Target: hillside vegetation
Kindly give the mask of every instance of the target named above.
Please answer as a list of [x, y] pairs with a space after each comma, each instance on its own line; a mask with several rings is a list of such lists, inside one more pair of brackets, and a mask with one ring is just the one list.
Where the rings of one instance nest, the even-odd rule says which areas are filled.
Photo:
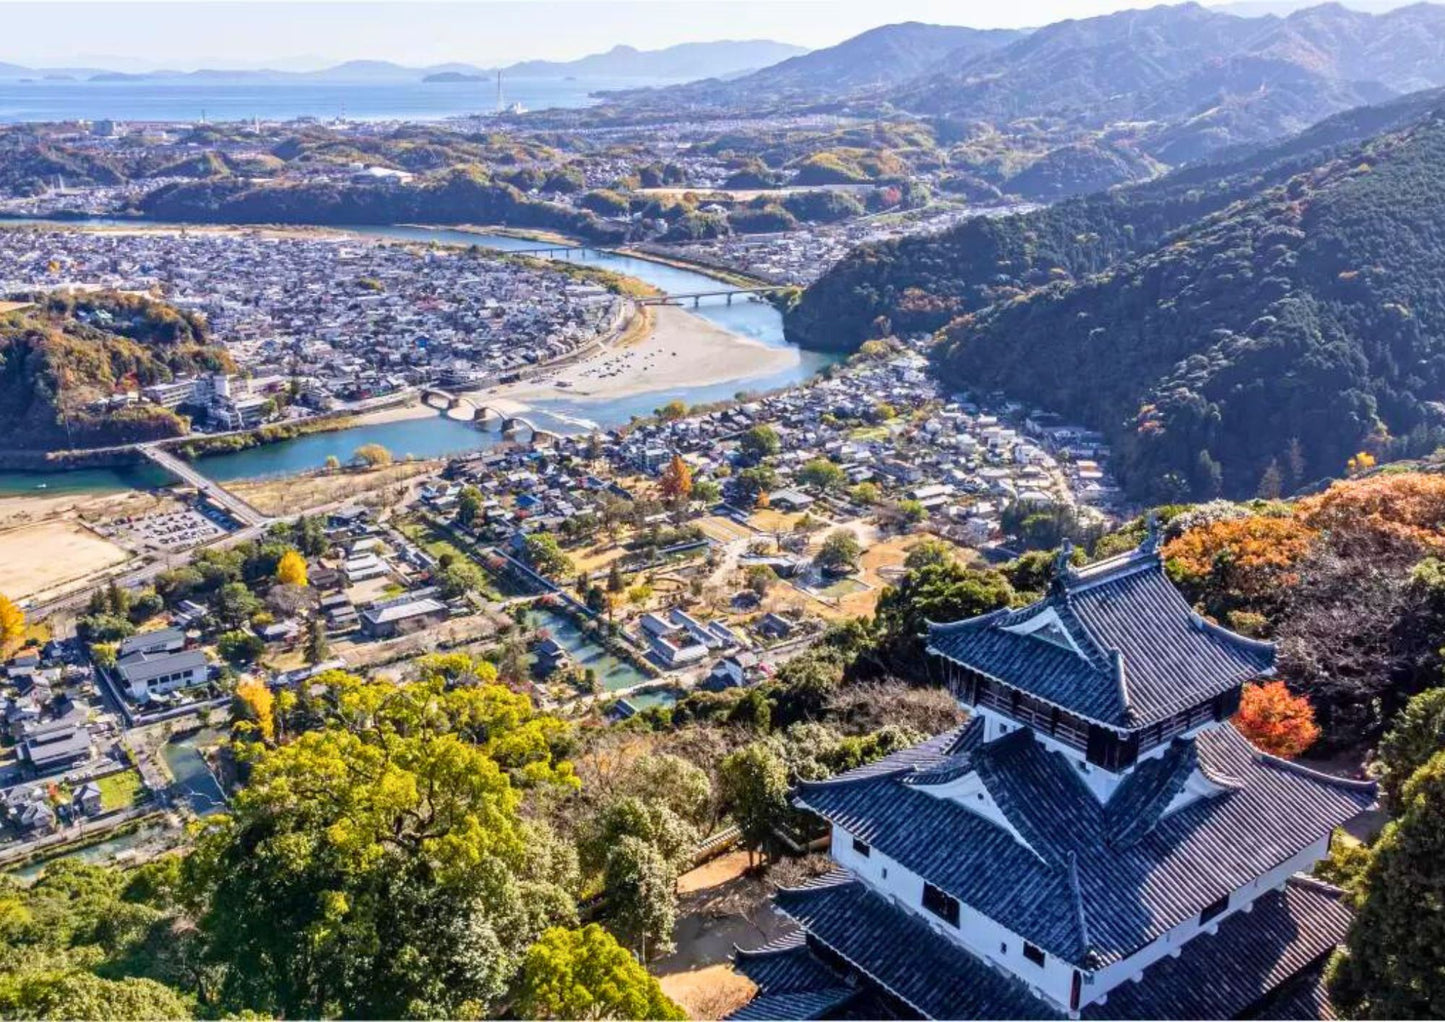
[[[1069, 201], [1028, 215], [968, 222], [942, 236], [858, 249], [808, 290], [786, 319], [790, 336], [808, 346], [848, 351], [872, 334], [946, 330], [936, 355], [941, 373], [955, 383], [1005, 391], [1104, 429], [1116, 447], [1116, 468], [1132, 494], [1149, 500], [1253, 494], [1267, 471], [1293, 448], [1303, 461], [1299, 482], [1337, 473], [1361, 447], [1390, 457], [1430, 450], [1439, 431], [1441, 295], [1439, 235], [1445, 210], [1438, 198], [1445, 171], [1445, 123], [1429, 112], [1442, 97], [1429, 93], [1328, 121], [1297, 138], [1136, 187]], [[1361, 143], [1360, 133], [1391, 128]]]
[[31, 306], [0, 317], [0, 446], [15, 450], [74, 448], [133, 442], [182, 435], [188, 428], [187, 420], [164, 408], [143, 403], [106, 407], [109, 398], [181, 375], [234, 368], [224, 350], [211, 345], [203, 323], [194, 315], [157, 301], [129, 294], [102, 292], [82, 295], [48, 295]]

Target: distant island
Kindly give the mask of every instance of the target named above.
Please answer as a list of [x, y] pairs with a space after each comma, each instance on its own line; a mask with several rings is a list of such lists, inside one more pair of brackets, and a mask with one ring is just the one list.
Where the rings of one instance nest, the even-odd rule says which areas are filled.
[[472, 73], [453, 71], [449, 71], [425, 75], [422, 79], [422, 83], [445, 83], [478, 82], [486, 81], [488, 76], [480, 73]]

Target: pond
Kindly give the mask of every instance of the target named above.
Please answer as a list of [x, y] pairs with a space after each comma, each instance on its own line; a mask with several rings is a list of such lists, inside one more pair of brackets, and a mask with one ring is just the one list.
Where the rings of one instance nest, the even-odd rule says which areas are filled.
[[533, 607], [527, 612], [527, 625], [543, 630], [566, 651], [577, 666], [594, 671], [604, 691], [614, 691], [638, 685], [648, 680], [648, 676], [632, 664], [613, 655], [583, 631], [582, 627], [571, 617], [549, 608]]

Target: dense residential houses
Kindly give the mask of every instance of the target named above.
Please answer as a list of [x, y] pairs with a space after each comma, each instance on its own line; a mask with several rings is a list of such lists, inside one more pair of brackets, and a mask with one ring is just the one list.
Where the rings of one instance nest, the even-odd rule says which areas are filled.
[[109, 400], [149, 402], [203, 413], [199, 420], [220, 429], [242, 429], [274, 416], [289, 402], [302, 415], [432, 382], [448, 387], [478, 387], [581, 350], [618, 327], [624, 318], [624, 300], [598, 283], [503, 258], [484, 249], [430, 248], [357, 236], [329, 237], [248, 230], [195, 230], [173, 233], [67, 231], [38, 228], [0, 230], [0, 296], [69, 288], [109, 288], [158, 294], [181, 308], [200, 313], [243, 370], [245, 379], [210, 376], [171, 380]]

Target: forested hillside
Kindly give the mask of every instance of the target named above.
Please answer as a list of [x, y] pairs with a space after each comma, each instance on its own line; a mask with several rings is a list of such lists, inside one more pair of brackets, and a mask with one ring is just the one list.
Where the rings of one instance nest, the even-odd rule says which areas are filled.
[[[1362, 446], [1391, 455], [1422, 453], [1442, 425], [1435, 409], [1442, 385], [1436, 339], [1445, 322], [1436, 281], [1445, 266], [1436, 240], [1445, 223], [1439, 188], [1445, 183], [1445, 126], [1430, 110], [1442, 97], [1429, 93], [1330, 120], [1296, 139], [1188, 170], [1150, 184], [1065, 202], [1021, 217], [971, 221], [939, 237], [860, 249], [808, 290], [786, 321], [791, 337], [808, 346], [849, 350], [872, 333], [933, 331], [950, 323], [937, 355], [941, 371], [951, 381], [1005, 391], [1105, 429], [1115, 444], [1119, 477], [1137, 497], [1152, 499], [1253, 494], [1265, 472], [1299, 437], [1304, 461], [1302, 480], [1337, 473]], [[1381, 124], [1396, 127], [1365, 142], [1351, 142]]]
[[17, 450], [70, 448], [131, 442], [180, 435], [186, 431], [186, 421], [165, 408], [144, 403], [106, 408], [100, 404], [119, 394], [194, 372], [234, 368], [223, 349], [211, 345], [203, 323], [195, 316], [165, 304], [129, 294], [97, 293], [81, 295], [49, 295], [26, 307], [0, 316], [0, 447]]
[[1280, 465], [1297, 439], [1307, 479], [1341, 472], [1354, 451], [1419, 454], [1433, 448], [1445, 419], [1438, 400], [1445, 391], [1445, 253], [1438, 241], [1445, 233], [1445, 119], [1433, 117], [1413, 128], [1386, 136], [1180, 231], [1159, 247], [1092, 277], [1058, 284], [963, 317], [948, 327], [937, 358], [945, 376], [1037, 402], [1110, 431], [1120, 478], [1137, 495], [1164, 498], [1253, 493], [1271, 464]]

